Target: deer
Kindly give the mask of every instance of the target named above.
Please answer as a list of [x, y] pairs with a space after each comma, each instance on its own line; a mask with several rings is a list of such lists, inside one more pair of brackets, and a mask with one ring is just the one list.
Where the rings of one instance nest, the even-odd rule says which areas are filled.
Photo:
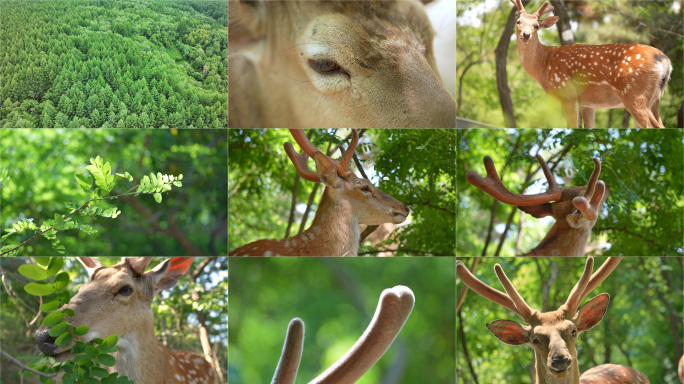
[[500, 179], [492, 160], [489, 156], [484, 156], [484, 164], [487, 175], [485, 179], [472, 170], [466, 173], [466, 178], [469, 183], [503, 203], [513, 205], [536, 218], [551, 216], [556, 220], [553, 226], [539, 244], [523, 256], [584, 256], [586, 245], [590, 237], [591, 231], [597, 221], [601, 208], [611, 192], [602, 180], [598, 180], [601, 170], [601, 161], [597, 158], [593, 158], [594, 168], [587, 186], [571, 186], [563, 188], [558, 187], [554, 177], [541, 155], [537, 154], [536, 157], [548, 183], [548, 189], [544, 192], [532, 195], [525, 195], [512, 193], [505, 187]]
[[534, 14], [527, 14], [521, 0], [510, 0], [516, 8], [516, 29], [517, 47], [521, 64], [525, 71], [540, 84], [546, 93], [560, 102], [569, 128], [579, 128], [578, 113], [579, 107], [585, 128], [595, 128], [595, 109], [605, 109], [624, 108], [632, 115], [641, 128], [664, 128], [658, 109], [660, 100], [663, 96], [673, 68], [670, 60], [662, 51], [646, 45], [638, 44], [572, 45], [554, 47], [541, 44], [538, 37], [539, 28], [551, 28], [560, 19], [555, 16], [541, 17], [555, 9], [546, 1]]
[[[347, 353], [325, 371], [308, 384], [353, 384], [365, 374], [386, 352], [405, 324], [414, 306], [415, 298], [411, 289], [405, 286], [395, 286], [382, 292], [374, 315], [367, 329]], [[304, 323], [300, 318], [295, 318], [289, 323], [281, 355], [271, 384], [294, 384], [301, 359], [303, 349], [304, 329]]]
[[512, 320], [496, 320], [485, 325], [501, 342], [511, 345], [527, 345], [533, 349], [535, 366], [535, 384], [649, 384], [648, 378], [642, 373], [630, 367], [612, 364], [605, 364], [592, 368], [581, 375], [578, 365], [576, 345], [579, 334], [589, 330], [599, 323], [605, 314], [611, 297], [606, 293], [599, 294], [580, 307], [582, 300], [611, 274], [620, 261], [620, 257], [609, 257], [593, 275], [594, 259], [588, 256], [582, 275], [564, 303], [555, 311], [543, 313], [529, 306], [507, 277], [500, 264], [494, 265], [495, 272], [506, 293], [500, 291], [481, 281], [471, 273], [461, 261], [456, 262], [457, 277], [469, 288], [484, 298], [509, 310], [521, 317], [526, 325], [522, 325]]
[[68, 345], [60, 346], [55, 344], [55, 338], [48, 335], [51, 328], [42, 326], [35, 332], [35, 343], [41, 353], [54, 357], [56, 361], [65, 361], [74, 358], [71, 350], [75, 341], [89, 342], [96, 338], [104, 338], [112, 334], [118, 335], [116, 363], [110, 370], [128, 378], [137, 384], [147, 384], [214, 383], [216, 375], [210, 363], [201, 356], [188, 351], [172, 350], [157, 341], [154, 334], [154, 319], [151, 307], [152, 300], [160, 292], [171, 288], [177, 284], [179, 277], [186, 273], [193, 261], [193, 257], [175, 257], [164, 261], [149, 271], [145, 271], [152, 259], [148, 257], [137, 257], [123, 258], [121, 262], [109, 267], [104, 267], [96, 257], [78, 257], [79, 261], [87, 271], [90, 281], [82, 285], [77, 293], [63, 309], [68, 308], [74, 311], [74, 316], [67, 320], [76, 326], [89, 325], [89, 330], [84, 336], [76, 336]]
[[455, 101], [443, 84], [437, 68], [433, 48], [434, 32], [423, 6], [419, 0], [308, 1], [261, 1], [229, 0], [229, 61], [229, 127], [238, 128], [455, 128]]
[[[230, 252], [228, 256], [357, 256], [360, 240], [360, 225], [377, 225], [385, 223], [393, 223], [398, 224], [404, 222], [411, 210], [407, 206], [376, 187], [368, 180], [357, 176], [350, 170], [350, 163], [359, 139], [358, 130], [352, 129], [352, 140], [340, 159], [331, 159], [314, 146], [302, 130], [290, 129], [291, 134], [302, 150], [301, 154], [297, 153], [291, 143], [285, 143], [284, 148], [300, 177], [311, 182], [321, 182], [325, 187], [313, 222], [307, 230], [295, 236], [284, 239], [263, 239], [245, 245]], [[316, 173], [308, 168], [308, 157], [313, 158], [316, 165]]]

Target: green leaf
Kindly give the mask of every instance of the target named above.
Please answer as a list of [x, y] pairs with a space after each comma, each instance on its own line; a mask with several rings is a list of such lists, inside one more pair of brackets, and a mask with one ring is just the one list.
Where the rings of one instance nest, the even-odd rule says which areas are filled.
[[56, 339], [55, 344], [59, 346], [63, 346], [68, 344], [71, 342], [72, 336], [71, 332], [67, 332], [62, 334]]
[[42, 304], [39, 308], [42, 312], [51, 312], [59, 308], [60, 304], [61, 303], [59, 299], [54, 299], [46, 302]]
[[109, 376], [109, 372], [105, 369], [98, 367], [93, 367], [91, 370], [91, 374], [94, 376], [101, 377], [99, 378], [104, 378]]
[[67, 272], [60, 272], [56, 277], [54, 283], [54, 288], [58, 290], [64, 289], [68, 284], [70, 280], [70, 278]]
[[48, 270], [49, 275], [54, 275], [58, 273], [60, 271], [64, 264], [64, 259], [61, 257], [52, 257], [48, 266], [47, 272]]
[[57, 337], [61, 335], [68, 330], [69, 324], [65, 321], [63, 321], [50, 328], [49, 335], [53, 337]]
[[161, 193], [156, 193], [153, 195], [155, 200], [157, 203], [161, 203], [162, 201], [162, 197]]
[[64, 315], [65, 314], [61, 311], [57, 311], [49, 314], [43, 319], [42, 324], [43, 325], [47, 327], [51, 327], [63, 321]]
[[89, 328], [88, 326], [79, 326], [74, 329], [73, 332], [75, 335], [80, 336], [84, 335], [88, 332]]
[[24, 290], [28, 293], [34, 296], [46, 296], [54, 292], [54, 288], [51, 284], [34, 282], [30, 282], [24, 286]]
[[115, 334], [113, 334], [104, 339], [104, 340], [101, 344], [102, 349], [103, 348], [110, 348], [116, 346], [116, 345], [118, 341], [118, 336]]
[[93, 179], [89, 174], [88, 178], [78, 174], [76, 174], [75, 177], [78, 183], [81, 187], [84, 192], [89, 193], [92, 187]]
[[182, 187], [182, 182], [178, 181], [174, 181], [171, 183], [177, 187]]
[[116, 363], [115, 359], [113, 356], [106, 354], [102, 354], [97, 357], [98, 361], [102, 364], [110, 367], [115, 365]]
[[85, 351], [86, 355], [90, 358], [92, 358], [97, 356], [100, 354], [99, 349], [91, 345], [87, 345]]
[[18, 270], [20, 274], [24, 276], [33, 280], [45, 280], [48, 276], [48, 272], [43, 268], [39, 266], [31, 264], [24, 264], [19, 266]]
[[76, 314], [75, 313], [72, 309], [67, 308], [63, 310], [64, 313], [71, 317], [72, 317]]

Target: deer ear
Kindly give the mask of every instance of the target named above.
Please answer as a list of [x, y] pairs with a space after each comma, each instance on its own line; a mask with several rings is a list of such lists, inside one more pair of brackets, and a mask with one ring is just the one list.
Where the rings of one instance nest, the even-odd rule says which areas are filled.
[[171, 259], [168, 259], [156, 266], [156, 267], [147, 273], [153, 277], [154, 292], [155, 296], [159, 291], [170, 289], [178, 283], [178, 278], [187, 272], [193, 261], [194, 257], [175, 257]]
[[508, 320], [497, 320], [490, 324], [486, 324], [487, 328], [500, 340], [505, 343], [511, 345], [521, 345], [526, 344], [529, 340], [529, 330], [514, 321]]
[[590, 329], [599, 323], [604, 316], [610, 301], [610, 296], [606, 293], [597, 296], [592, 299], [581, 307], [573, 320], [580, 332], [589, 330]]
[[338, 175], [338, 171], [336, 166], [332, 159], [326, 156], [321, 152], [318, 151], [314, 153], [314, 159], [316, 166], [316, 171], [323, 184], [332, 188], [338, 188], [341, 184], [341, 180]]
[[543, 28], [549, 28], [553, 26], [559, 19], [559, 17], [555, 16], [549, 16], [540, 21], [540, 27]]
[[519, 209], [531, 215], [536, 218], [540, 218], [552, 215], [552, 208], [551, 203], [545, 203], [540, 205], [528, 206], [518, 206]]

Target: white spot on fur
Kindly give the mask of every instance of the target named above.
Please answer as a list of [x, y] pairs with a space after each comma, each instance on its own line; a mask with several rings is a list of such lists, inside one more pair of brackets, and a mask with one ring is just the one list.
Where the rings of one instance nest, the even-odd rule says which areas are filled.
[[265, 251], [263, 255], [264, 256], [272, 256], [272, 252], [270, 251]]
[[636, 57], [636, 59], [640, 59], [641, 58], [641, 54], [637, 54]]

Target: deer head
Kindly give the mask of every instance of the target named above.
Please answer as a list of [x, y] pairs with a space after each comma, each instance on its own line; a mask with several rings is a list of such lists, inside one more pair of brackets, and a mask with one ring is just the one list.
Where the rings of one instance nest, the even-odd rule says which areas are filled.
[[525, 10], [521, 0], [509, 0], [517, 7], [516, 16], [516, 34], [519, 44], [529, 44], [531, 40], [534, 42], [538, 41], [537, 33], [540, 28], [551, 28], [560, 18], [555, 16], [550, 16], [540, 20], [543, 15], [550, 12], [554, 9], [547, 1], [533, 14], [528, 14]]
[[587, 186], [572, 186], [564, 188], [558, 187], [554, 177], [543, 159], [540, 155], [535, 155], [548, 182], [548, 188], [545, 192], [533, 195], [523, 195], [510, 192], [501, 181], [490, 157], [486, 156], [483, 161], [488, 177], [484, 178], [473, 171], [469, 171], [465, 174], [468, 182], [500, 201], [504, 203], [516, 206], [523, 211], [537, 218], [552, 216], [557, 221], [541, 243], [525, 256], [583, 256], [585, 247], [591, 230], [595, 224], [602, 206], [609, 195], [609, 191], [604, 182], [598, 179], [601, 171], [601, 164], [598, 158], [594, 158], [594, 169]]
[[[301, 154], [297, 153], [291, 143], [285, 143], [284, 147], [298, 174], [307, 181], [324, 183], [325, 187], [316, 215], [310, 228], [300, 235], [283, 240], [260, 240], [231, 251], [229, 255], [277, 256], [357, 256], [360, 237], [359, 225], [377, 225], [385, 223], [401, 223], [405, 221], [410, 211], [407, 206], [376, 187], [369, 180], [355, 176], [350, 167], [350, 162], [359, 140], [358, 130], [352, 130], [353, 136], [350, 144], [340, 159], [333, 159], [327, 156], [312, 144], [302, 129], [290, 129], [291, 134], [302, 150]], [[316, 172], [308, 168], [308, 157], [313, 158], [316, 165]]]
[[443, 128], [455, 127], [455, 101], [445, 88], [438, 73], [432, 45], [434, 32], [422, 5], [418, 0], [306, 1], [245, 1], [231, 0], [229, 4], [231, 49], [230, 86], [230, 118], [232, 127], [246, 128], [255, 127], [308, 127]]
[[[163, 382], [167, 384], [185, 382], [180, 380], [194, 379], [209, 383], [214, 382], [214, 372], [208, 362], [199, 356], [185, 351], [172, 351], [157, 342], [154, 333], [154, 321], [151, 305], [152, 300], [160, 291], [172, 288], [192, 264], [193, 257], [177, 257], [165, 260], [150, 271], [144, 272], [152, 259], [148, 257], [123, 258], [122, 262], [110, 267], [104, 267], [98, 259], [89, 257], [78, 257], [88, 273], [90, 281], [80, 287], [78, 292], [63, 309], [68, 308], [74, 311], [74, 316], [67, 320], [76, 326], [87, 325], [90, 329], [84, 336], [75, 336], [71, 343], [61, 346], [55, 345], [55, 338], [49, 335], [50, 328], [42, 326], [36, 331], [35, 340], [38, 349], [44, 354], [55, 357], [56, 361], [64, 361], [73, 358], [71, 350], [75, 341], [89, 342], [96, 338], [104, 338], [112, 334], [118, 335], [118, 351], [115, 355], [117, 362], [114, 370], [140, 384]], [[145, 363], [140, 363], [144, 355]]]
[[602, 282], [615, 269], [621, 258], [611, 257], [593, 274], [594, 258], [588, 257], [583, 273], [564, 304], [554, 311], [543, 313], [530, 307], [514, 287], [499, 264], [495, 264], [495, 272], [506, 293], [501, 292], [477, 279], [465, 266], [461, 261], [457, 261], [456, 269], [458, 278], [468, 287], [483, 297], [512, 311], [523, 319], [525, 326], [510, 320], [497, 320], [485, 326], [500, 340], [508, 345], [527, 345], [534, 350], [535, 360], [536, 383], [580, 384], [580, 377], [577, 356], [576, 344], [579, 334], [592, 328], [603, 318], [609, 303], [609, 295], [604, 293], [595, 297], [580, 307], [582, 300]]
[[[385, 289], [382, 293], [374, 315], [367, 329], [351, 349], [334, 364], [323, 373], [308, 383], [313, 384], [353, 384], [366, 373], [384, 354], [401, 330], [412, 310], [415, 300], [413, 293], [407, 286], [397, 286], [390, 289]], [[304, 323], [296, 317], [289, 324], [280, 360], [271, 384], [294, 384], [302, 354], [304, 334]]]

